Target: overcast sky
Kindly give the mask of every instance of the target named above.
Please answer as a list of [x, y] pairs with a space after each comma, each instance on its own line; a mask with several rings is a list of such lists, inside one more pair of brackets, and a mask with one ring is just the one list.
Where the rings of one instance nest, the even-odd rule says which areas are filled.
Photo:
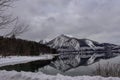
[[42, 39], [46, 39], [48, 40], [52, 39], [61, 34], [71, 35], [76, 37], [79, 38], [86, 38], [94, 40], [100, 42], [108, 42], [113, 43], [120, 44], [120, 0], [19, 0], [21, 1], [17, 1], [11, 11], [11, 13], [15, 15], [20, 17], [20, 19], [24, 20], [31, 25], [30, 30], [24, 34], [20, 36], [21, 38], [38, 41]]

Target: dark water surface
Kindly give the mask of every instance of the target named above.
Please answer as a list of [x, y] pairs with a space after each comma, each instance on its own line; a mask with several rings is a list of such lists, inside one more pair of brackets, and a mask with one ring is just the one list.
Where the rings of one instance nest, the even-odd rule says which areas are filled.
[[51, 61], [49, 60], [39, 60], [41, 61], [36, 61], [32, 62], [19, 64], [6, 66], [2, 67], [0, 67], [0, 70], [5, 70], [12, 71], [10, 70], [23, 71], [28, 71], [35, 72], [39, 70], [39, 68], [41, 68], [45, 66], [50, 64]]

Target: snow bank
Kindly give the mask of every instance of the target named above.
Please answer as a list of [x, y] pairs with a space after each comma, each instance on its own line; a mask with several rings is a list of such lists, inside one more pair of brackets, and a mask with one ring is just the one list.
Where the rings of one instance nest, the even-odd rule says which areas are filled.
[[120, 80], [120, 78], [114, 77], [110, 77], [106, 78], [98, 76], [91, 77], [89, 76], [78, 76], [76, 77], [64, 76], [60, 74], [55, 75], [57, 76], [43, 74], [42, 72], [35, 73], [29, 72], [23, 72], [9, 71], [0, 71], [0, 80]]
[[3, 66], [12, 65], [16, 64], [25, 63], [33, 61], [42, 60], [50, 60], [54, 58], [52, 55], [43, 55], [39, 56], [11, 56], [3, 58], [0, 58], [0, 67]]

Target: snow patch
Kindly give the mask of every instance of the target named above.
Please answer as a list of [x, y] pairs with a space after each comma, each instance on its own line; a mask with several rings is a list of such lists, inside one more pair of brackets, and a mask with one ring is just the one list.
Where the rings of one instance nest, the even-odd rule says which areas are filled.
[[0, 68], [2, 66], [13, 65], [23, 63], [27, 63], [32, 61], [43, 60], [50, 60], [54, 58], [53, 55], [43, 55], [39, 56], [14, 56], [4, 57], [2, 58], [1, 56], [0, 61]]
[[54, 75], [48, 75], [44, 74], [41, 72], [36, 73], [28, 72], [23, 72], [9, 71], [0, 71], [0, 80], [120, 80], [120, 78], [114, 77], [110, 77], [106, 78], [98, 76], [92, 76], [94, 77], [90, 76], [78, 76], [74, 77], [68, 76], [64, 76], [60, 74]]
[[95, 49], [96, 46], [93, 44], [93, 42], [89, 40], [86, 40], [86, 44], [92, 48], [94, 51]]

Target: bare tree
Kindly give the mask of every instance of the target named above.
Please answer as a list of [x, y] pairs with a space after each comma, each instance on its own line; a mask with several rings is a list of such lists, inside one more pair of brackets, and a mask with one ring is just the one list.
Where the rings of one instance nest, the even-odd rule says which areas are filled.
[[28, 29], [29, 25], [27, 25], [24, 23], [19, 21], [18, 18], [17, 18], [15, 22], [15, 26], [14, 24], [12, 31], [10, 33], [6, 34], [6, 37], [10, 36], [12, 38], [16, 38], [16, 36], [18, 36], [22, 34], [27, 31], [28, 31]]
[[[0, 31], [2, 29], [6, 29], [6, 26], [7, 28], [9, 24], [12, 28], [12, 29], [9, 33], [5, 35], [6, 36], [4, 37], [9, 36], [13, 38], [16, 38], [14, 37], [18, 36], [23, 33], [27, 31], [28, 29], [28, 25], [26, 25], [26, 24], [19, 21], [18, 18], [17, 16], [17, 18], [13, 18], [12, 15], [9, 15], [6, 10], [7, 9], [10, 7], [12, 7], [11, 4], [15, 1], [17, 0], [0, 0]], [[10, 29], [9, 27], [8, 29]]]
[[0, 29], [6, 29], [4, 28], [8, 26], [7, 25], [16, 20], [14, 19], [16, 18], [12, 18], [11, 15], [7, 15], [5, 14], [6, 12], [5, 13], [6, 9], [9, 9], [7, 8], [11, 7], [11, 4], [14, 3], [12, 2], [16, 0], [0, 0]]

